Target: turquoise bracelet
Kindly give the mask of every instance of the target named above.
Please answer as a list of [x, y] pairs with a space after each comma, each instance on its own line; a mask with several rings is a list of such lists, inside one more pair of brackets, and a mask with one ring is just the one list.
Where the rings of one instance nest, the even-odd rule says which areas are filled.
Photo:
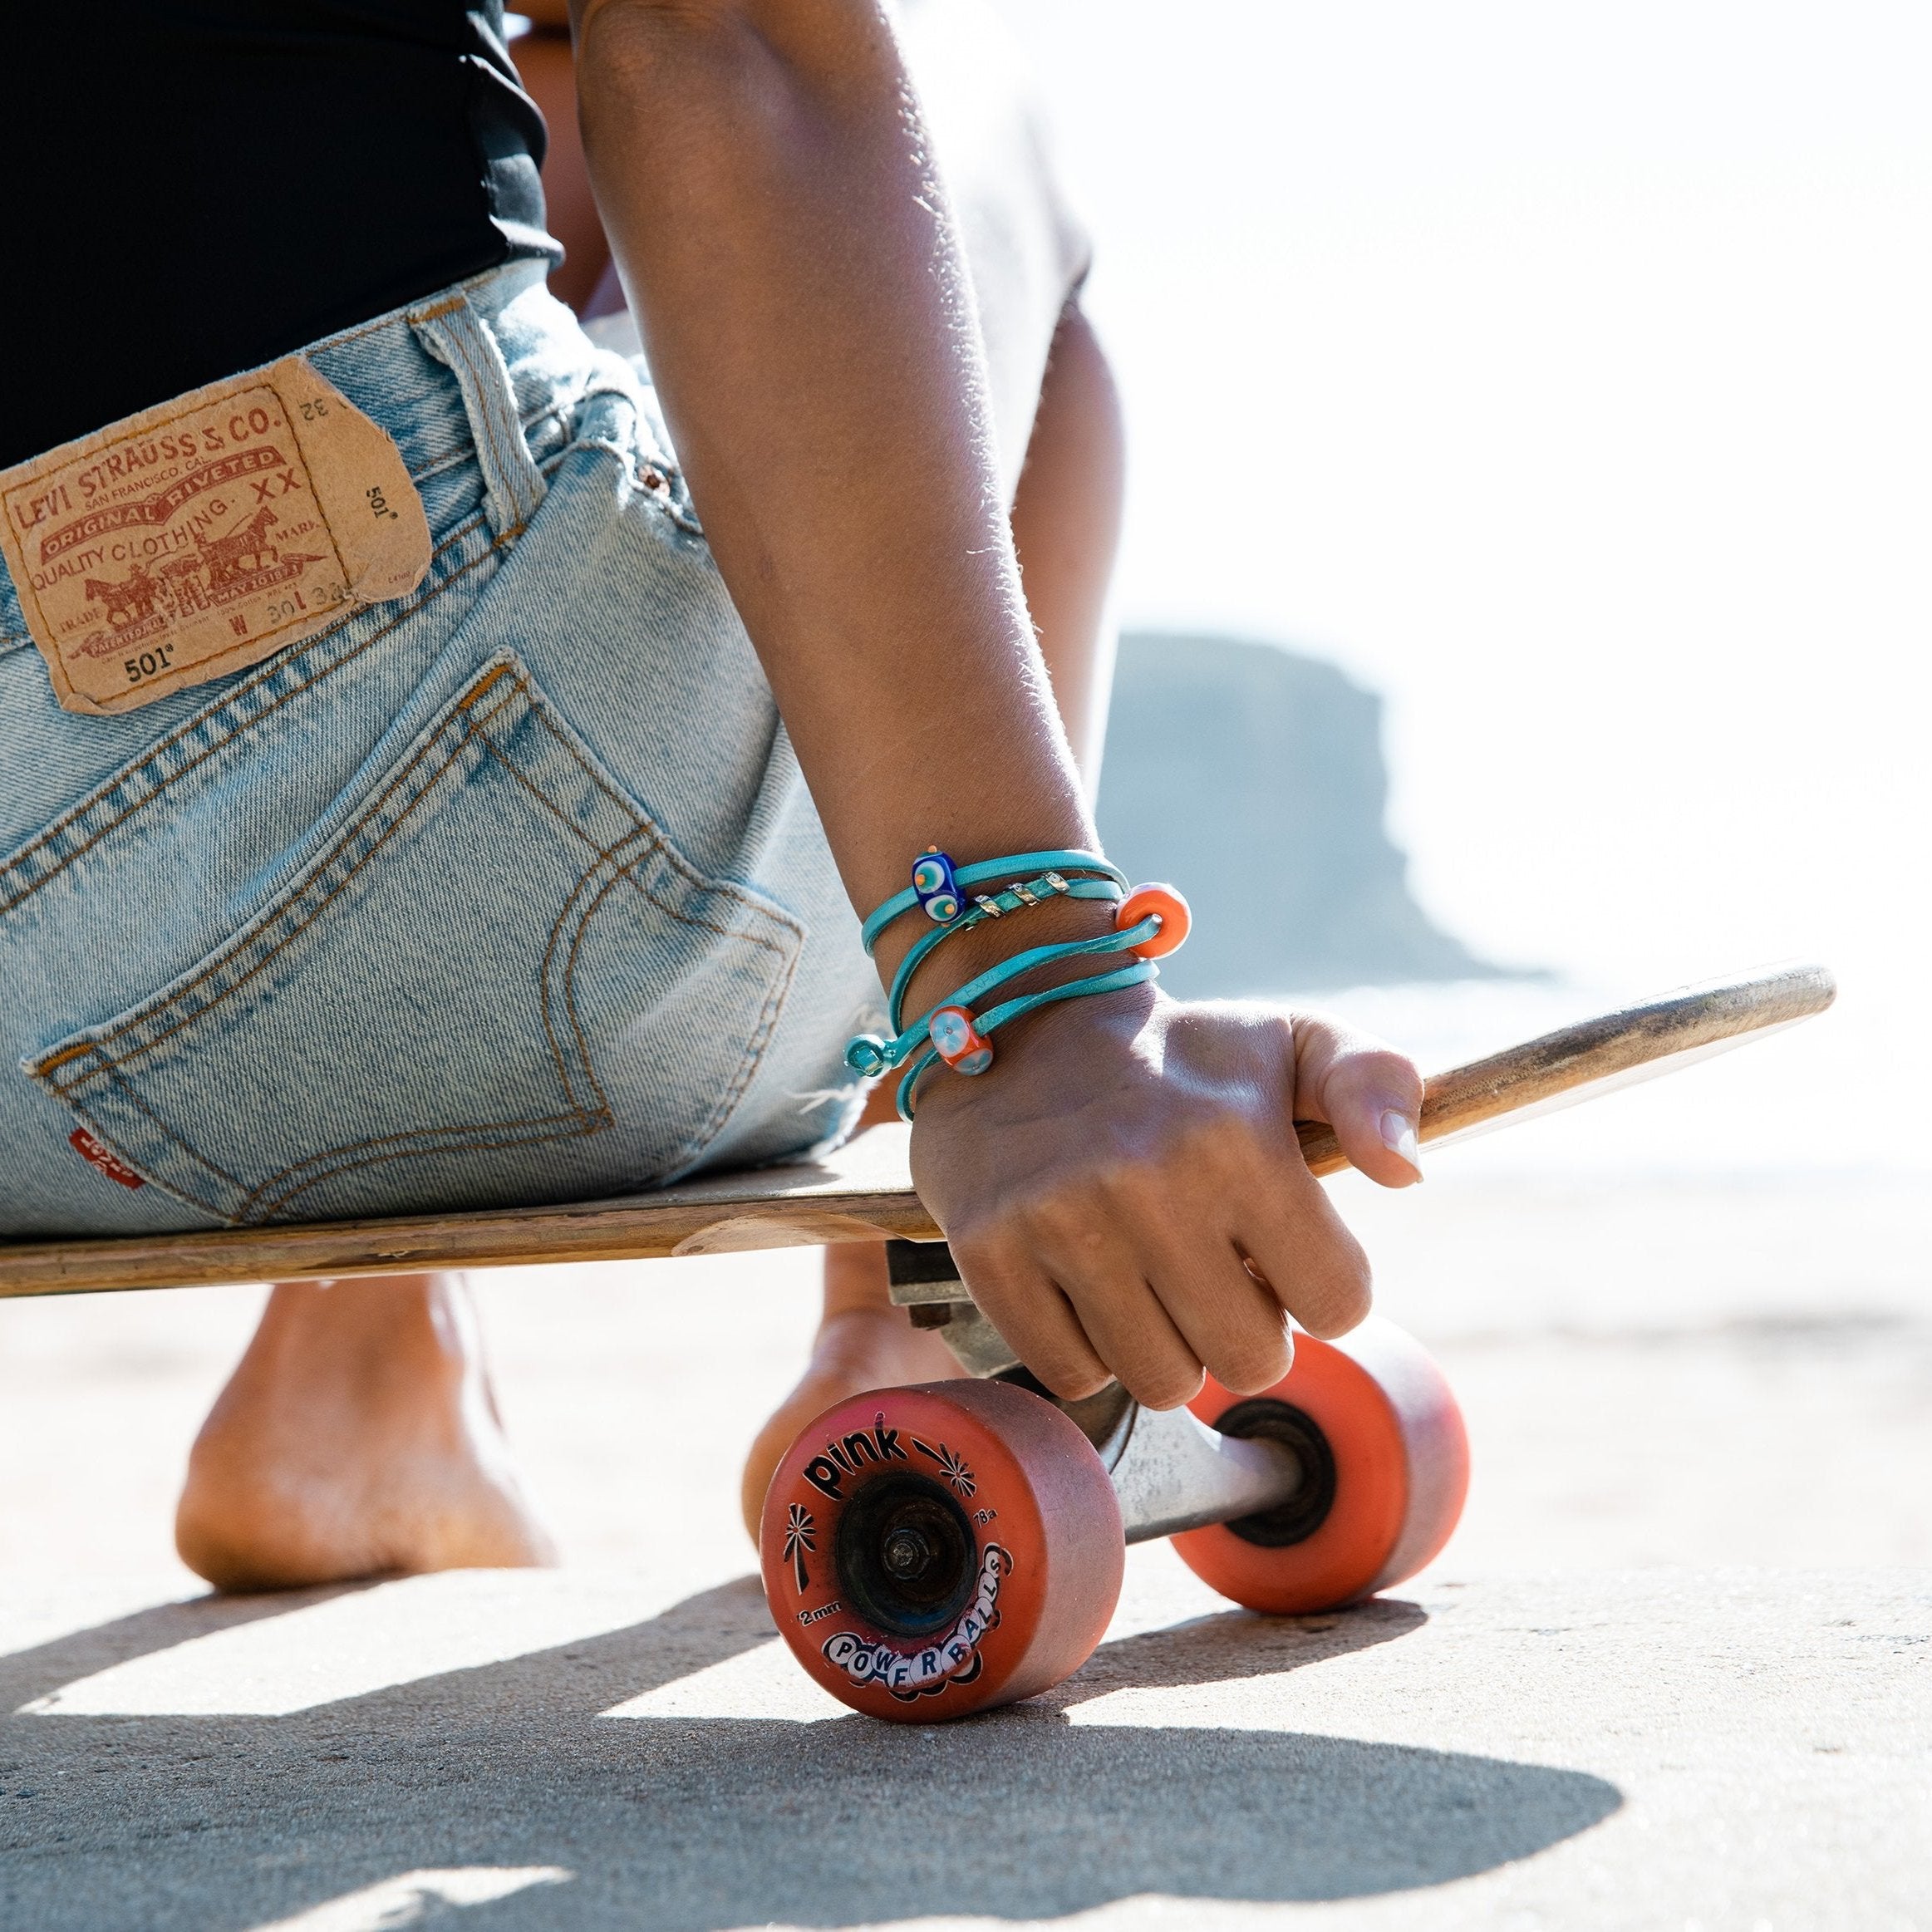
[[1016, 882], [995, 895], [977, 897], [974, 904], [951, 922], [925, 933], [907, 952], [895, 973], [887, 997], [888, 1025], [895, 1034], [903, 1028], [902, 1001], [913, 975], [934, 950], [948, 938], [987, 922], [1056, 897], [1105, 901], [1118, 904], [1123, 896], [1123, 887], [1109, 878], [1085, 878], [1069, 881], [1055, 870], [1023, 882]]
[[[1162, 929], [1159, 917], [1152, 915], [1132, 925], [1089, 939], [1054, 943], [1024, 951], [986, 971], [950, 995], [941, 1006], [966, 1005], [1022, 974], [1062, 959], [1131, 950], [1155, 938]], [[887, 1072], [902, 1064], [929, 1038], [932, 1015], [941, 1009], [937, 1005], [888, 1042], [873, 1035], [860, 1035], [848, 1043], [845, 1063], [855, 1071], [868, 1076]], [[1056, 988], [1053, 997], [1066, 996]]]
[[[1149, 960], [1138, 960], [1130, 966], [1004, 1002], [976, 1018], [973, 1025], [981, 1035], [989, 1035], [1010, 1021], [1050, 1004], [1074, 998], [1099, 995], [1148, 982], [1159, 976], [1157, 966]], [[910, 1123], [914, 1118], [912, 1095], [921, 1078], [941, 1056], [931, 1047], [906, 1070], [895, 1094], [897, 1109], [902, 1119]]]
[[[1096, 874], [1112, 882], [1124, 892], [1128, 882], [1123, 873], [1096, 855], [1077, 850], [1057, 850], [1025, 853], [976, 863], [954, 869], [953, 877], [961, 887], [1035, 872], [1057, 871]], [[892, 922], [921, 903], [918, 892], [909, 887], [885, 901], [863, 922], [862, 938], [867, 954], [871, 955], [880, 936]]]
[[[898, 1084], [896, 1103], [902, 1119], [912, 1120], [914, 1094], [925, 1071], [940, 1059], [966, 1077], [983, 1073], [994, 1061], [990, 1034], [1019, 1017], [1056, 1002], [1123, 990], [1158, 977], [1153, 961], [1181, 945], [1192, 921], [1185, 899], [1170, 886], [1150, 884], [1130, 890], [1121, 871], [1091, 853], [1068, 850], [1025, 853], [956, 868], [949, 855], [932, 846], [913, 865], [912, 887], [888, 898], [863, 922], [862, 940], [869, 956], [883, 931], [898, 917], [918, 907], [934, 924], [912, 944], [892, 978], [886, 1004], [892, 1039], [862, 1035], [847, 1044], [845, 1063], [861, 1075], [878, 1075], [910, 1063]], [[917, 971], [947, 937], [1059, 897], [1109, 902], [1114, 906], [1113, 931], [1096, 937], [1025, 949], [981, 973], [909, 1027], [903, 1025], [903, 1000]], [[1138, 955], [1133, 964], [1003, 1001], [976, 1019], [968, 1005], [1025, 973], [1065, 959], [1124, 951]], [[992, 895], [975, 894], [969, 907], [966, 888], [1005, 874], [1009, 883]], [[1036, 868], [1040, 876], [1024, 880], [1012, 877]]]

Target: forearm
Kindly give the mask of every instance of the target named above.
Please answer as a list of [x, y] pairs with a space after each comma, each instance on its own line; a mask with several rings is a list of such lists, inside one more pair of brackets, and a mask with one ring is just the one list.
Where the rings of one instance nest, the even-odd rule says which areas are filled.
[[718, 563], [764, 665], [853, 902], [865, 909], [902, 886], [914, 853], [931, 843], [971, 858], [1035, 847], [1090, 844], [1092, 828], [1027, 618], [994, 469], [971, 299], [897, 52], [882, 9], [863, 0], [592, 1], [578, 18], [580, 101], [592, 180], [676, 443]]
[[[867, 908], [903, 885], [914, 853], [930, 842], [969, 859], [1093, 841], [1093, 830], [1028, 619], [995, 474], [972, 305], [881, 0], [578, 0], [583, 118], [593, 184], [713, 551], [764, 664], [855, 905]], [[980, 1304], [1050, 1386], [1069, 1399], [1094, 1392], [1113, 1372], [1143, 1402], [1186, 1400], [1207, 1368], [1237, 1392], [1269, 1388], [1287, 1368], [1285, 1309], [1318, 1334], [1340, 1332], [1367, 1308], [1366, 1265], [1299, 1155], [1295, 1118], [1330, 1118], [1350, 1158], [1381, 1178], [1413, 1178], [1376, 1123], [1417, 1114], [1420, 1082], [1406, 1062], [1279, 1012], [1158, 1002], [1144, 985], [1109, 999], [1075, 1000], [1000, 1034], [997, 1064], [979, 1078], [928, 1077], [912, 1142], [913, 1177]], [[914, 984], [912, 1013], [1014, 946], [991, 922], [937, 950], [944, 976]], [[1026, 945], [1112, 921], [1104, 902], [1057, 901], [1025, 914]], [[906, 920], [879, 949], [888, 973], [912, 937]]]

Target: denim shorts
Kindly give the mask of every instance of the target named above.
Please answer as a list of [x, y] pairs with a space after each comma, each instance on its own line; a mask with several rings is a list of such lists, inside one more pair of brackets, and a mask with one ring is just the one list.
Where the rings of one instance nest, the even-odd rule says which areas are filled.
[[710, 554], [646, 385], [632, 364], [593, 347], [529, 264], [516, 264], [310, 348], [317, 368], [394, 437], [425, 504], [434, 558], [419, 587], [243, 671], [111, 717], [61, 711], [5, 574], [0, 583], [0, 1233], [16, 1237], [161, 1230], [533, 1203], [618, 1194], [712, 1166], [767, 1162], [836, 1138], [858, 1100], [840, 1052], [850, 1030], [878, 1024], [878, 987], [770, 691]]

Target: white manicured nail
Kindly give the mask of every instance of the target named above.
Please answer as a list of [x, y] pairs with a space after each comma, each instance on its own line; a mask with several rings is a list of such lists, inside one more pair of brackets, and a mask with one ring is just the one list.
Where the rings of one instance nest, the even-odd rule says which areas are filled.
[[1383, 1113], [1379, 1123], [1381, 1137], [1384, 1145], [1411, 1166], [1418, 1181], [1423, 1178], [1419, 1159], [1419, 1144], [1415, 1124], [1403, 1113], [1392, 1109]]

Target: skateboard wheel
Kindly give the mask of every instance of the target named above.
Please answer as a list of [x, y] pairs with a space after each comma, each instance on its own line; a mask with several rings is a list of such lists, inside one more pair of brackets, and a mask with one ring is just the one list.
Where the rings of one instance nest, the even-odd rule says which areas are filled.
[[1416, 1341], [1393, 1325], [1373, 1316], [1340, 1341], [1325, 1342], [1297, 1332], [1290, 1374], [1259, 1397], [1237, 1398], [1211, 1379], [1190, 1408], [1202, 1420], [1227, 1434], [1271, 1437], [1295, 1448], [1305, 1472], [1300, 1490], [1277, 1510], [1177, 1535], [1173, 1545], [1188, 1566], [1218, 1591], [1250, 1609], [1275, 1614], [1300, 1614], [1336, 1608], [1365, 1598], [1414, 1574], [1438, 1554], [1456, 1526], [1467, 1492], [1469, 1453], [1461, 1413], [1442, 1371]]
[[1124, 931], [1153, 914], [1159, 914], [1163, 923], [1157, 935], [1129, 949], [1137, 956], [1149, 960], [1162, 958], [1177, 950], [1185, 941], [1191, 927], [1191, 911], [1185, 898], [1175, 887], [1162, 883], [1150, 883], [1134, 887], [1119, 904], [1115, 912], [1116, 930]]
[[1099, 1643], [1118, 1600], [1125, 1556], [1118, 1504], [1103, 1463], [1079, 1428], [1050, 1403], [1003, 1382], [962, 1379], [868, 1392], [828, 1409], [799, 1434], [779, 1464], [764, 1499], [760, 1545], [765, 1594], [777, 1628], [809, 1677], [853, 1709], [894, 1722], [929, 1723], [1015, 1701], [1050, 1687], [1081, 1666]]

